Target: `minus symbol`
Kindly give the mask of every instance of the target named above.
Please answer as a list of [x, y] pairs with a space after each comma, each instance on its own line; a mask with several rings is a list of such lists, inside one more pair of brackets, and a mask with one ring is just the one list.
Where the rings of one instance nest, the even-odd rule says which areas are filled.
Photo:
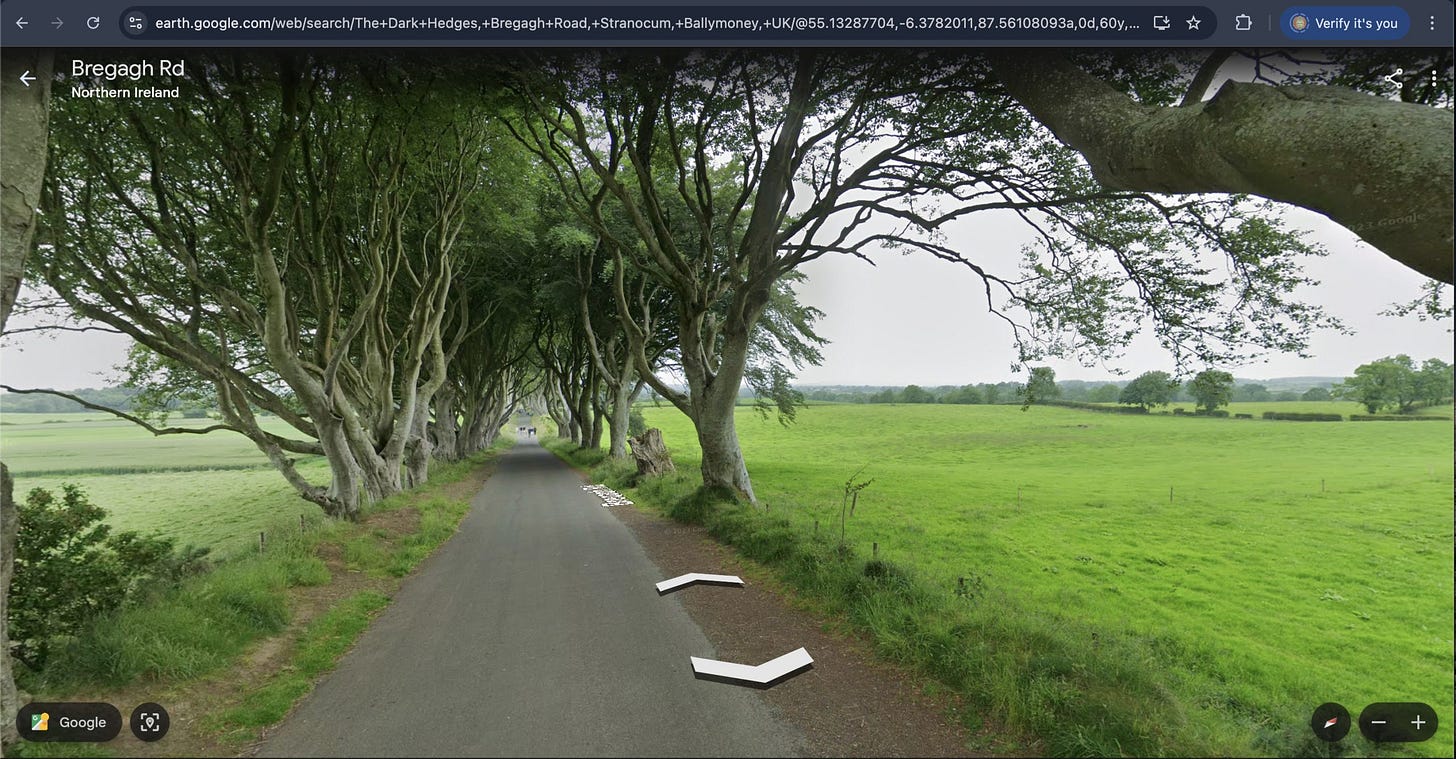
[[1373, 720], [1372, 719], [1371, 724], [1382, 724], [1380, 725], [1386, 724], [1386, 721], [1381, 720], [1377, 721], [1378, 720]]

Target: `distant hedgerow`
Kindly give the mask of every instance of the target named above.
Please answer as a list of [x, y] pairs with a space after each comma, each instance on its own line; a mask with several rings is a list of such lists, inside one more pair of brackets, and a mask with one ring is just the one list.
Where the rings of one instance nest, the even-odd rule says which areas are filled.
[[1452, 417], [1436, 416], [1394, 415], [1367, 415], [1353, 414], [1348, 418], [1352, 421], [1443, 421], [1450, 422]]

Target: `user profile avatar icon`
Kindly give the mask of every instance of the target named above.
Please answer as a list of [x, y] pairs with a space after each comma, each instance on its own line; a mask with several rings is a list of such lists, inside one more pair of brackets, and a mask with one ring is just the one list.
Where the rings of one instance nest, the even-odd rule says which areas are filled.
[[1290, 19], [1290, 26], [1291, 30], [1297, 33], [1302, 33], [1306, 31], [1309, 25], [1308, 17], [1301, 13], [1296, 13]]

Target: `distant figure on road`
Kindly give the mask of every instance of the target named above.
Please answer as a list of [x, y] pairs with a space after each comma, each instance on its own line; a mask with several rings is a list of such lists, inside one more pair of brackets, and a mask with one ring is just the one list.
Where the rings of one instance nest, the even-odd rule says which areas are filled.
[[528, 427], [528, 436], [533, 438], [536, 434], [536, 428], [532, 427]]

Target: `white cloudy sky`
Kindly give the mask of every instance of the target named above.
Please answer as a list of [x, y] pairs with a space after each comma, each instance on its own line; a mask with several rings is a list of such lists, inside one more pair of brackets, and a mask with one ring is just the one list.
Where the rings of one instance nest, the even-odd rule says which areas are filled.
[[[830, 340], [822, 366], [807, 368], [798, 376], [802, 384], [960, 384], [1014, 379], [1009, 369], [1015, 357], [1008, 326], [987, 311], [979, 280], [966, 268], [925, 257], [890, 253], [876, 256], [877, 266], [844, 257], [822, 259], [805, 266], [808, 281], [800, 288], [802, 300], [827, 312], [817, 330]], [[1323, 332], [1313, 341], [1313, 359], [1275, 355], [1264, 362], [1231, 368], [1239, 377], [1347, 376], [1358, 363], [1403, 352], [1419, 360], [1433, 356], [1453, 361], [1452, 337], [1443, 324], [1380, 315], [1390, 304], [1416, 297], [1425, 278], [1402, 266], [1318, 214], [1292, 208], [1288, 220], [1312, 233], [1330, 252], [1326, 258], [1312, 260], [1308, 271], [1322, 284], [1306, 294], [1355, 331], [1353, 335]], [[109, 369], [124, 359], [127, 340], [117, 335], [68, 333], [51, 338], [17, 335], [0, 348], [0, 381], [13, 386], [71, 388], [101, 385]], [[991, 213], [965, 224], [960, 232], [993, 257], [1014, 261], [1027, 233], [1014, 218]], [[1134, 346], [1116, 367], [1134, 374], [1153, 369], [1172, 370], [1171, 358], [1151, 339]], [[1060, 379], [1104, 379], [1114, 376], [1109, 368], [1085, 368], [1073, 362], [1050, 362]]]
[[[875, 255], [876, 267], [848, 257], [828, 257], [804, 266], [808, 279], [800, 289], [801, 300], [827, 313], [817, 331], [830, 340], [822, 366], [805, 368], [799, 375], [800, 384], [933, 385], [1013, 380], [1010, 368], [1016, 356], [1009, 327], [988, 312], [979, 279], [966, 268], [921, 256], [884, 253]], [[1312, 343], [1313, 358], [1279, 355], [1247, 366], [1225, 367], [1240, 377], [1346, 376], [1360, 363], [1403, 352], [1420, 361], [1431, 356], [1453, 361], [1453, 342], [1447, 325], [1379, 315], [1392, 304], [1417, 297], [1424, 277], [1394, 262], [1320, 214], [1289, 208], [1286, 219], [1293, 227], [1307, 229], [1330, 255], [1310, 262], [1308, 272], [1322, 284], [1303, 295], [1344, 322], [1355, 334], [1319, 333]], [[53, 337], [20, 335], [0, 346], [0, 382], [20, 387], [72, 388], [103, 385], [112, 367], [124, 360], [128, 340], [115, 335], [66, 333]], [[1012, 214], [979, 214], [960, 223], [951, 238], [958, 248], [975, 250], [979, 260], [1000, 260], [1009, 274], [1030, 231]], [[1049, 361], [1060, 379], [1107, 379], [1116, 368], [1132, 374], [1154, 369], [1172, 370], [1172, 360], [1151, 338], [1134, 345], [1115, 367], [1086, 368], [1074, 362]], [[1222, 77], [1249, 78], [1248, 64], [1236, 58], [1225, 66]], [[12, 327], [25, 326], [12, 317]]]
[[[922, 256], [879, 255], [876, 266], [845, 258], [819, 260], [806, 266], [808, 281], [800, 290], [802, 300], [827, 312], [818, 332], [831, 340], [822, 366], [808, 368], [798, 376], [805, 384], [961, 384], [1012, 379], [1009, 369], [1016, 357], [1009, 326], [988, 312], [979, 277], [964, 267]], [[1435, 356], [1451, 362], [1454, 349], [1448, 323], [1419, 322], [1414, 316], [1399, 318], [1379, 315], [1393, 303], [1409, 301], [1418, 295], [1425, 278], [1397, 263], [1320, 214], [1291, 208], [1285, 217], [1294, 227], [1305, 229], [1330, 252], [1326, 258], [1312, 259], [1307, 270], [1321, 285], [1302, 294], [1344, 322], [1354, 335], [1320, 331], [1312, 342], [1313, 359], [1281, 355], [1231, 369], [1238, 377], [1347, 376], [1359, 363], [1404, 352], [1419, 360]], [[1173, 370], [1172, 358], [1152, 338], [1135, 343], [1118, 366], [1086, 368], [1075, 362], [1048, 361], [1060, 379], [1106, 379], [1114, 367], [1135, 374], [1152, 369]], [[1015, 218], [989, 213], [965, 231], [981, 249], [993, 249], [1012, 258], [1030, 235]]]

